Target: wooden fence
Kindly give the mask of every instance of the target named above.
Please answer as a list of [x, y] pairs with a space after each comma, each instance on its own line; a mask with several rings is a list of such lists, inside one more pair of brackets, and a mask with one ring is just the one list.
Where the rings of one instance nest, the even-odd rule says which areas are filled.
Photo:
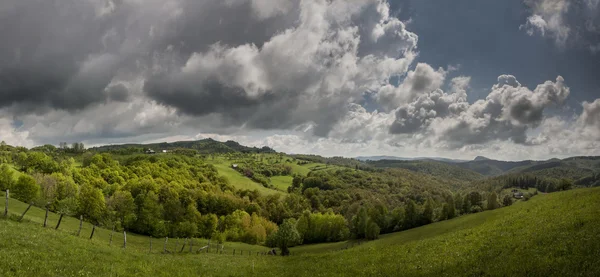
[[[171, 254], [184, 253], [191, 253], [195, 254], [208, 253], [223, 255], [245, 255], [250, 256], [273, 255], [274, 251], [256, 251], [232, 248], [225, 248], [225, 244], [217, 243], [211, 244], [210, 239], [206, 243], [198, 242], [199, 238], [168, 238], [170, 237], [159, 238], [147, 237], [148, 241], [148, 253], [155, 253]], [[9, 190], [6, 190], [5, 207], [4, 216], [21, 222], [34, 203], [30, 203], [17, 219], [10, 215], [9, 210]], [[79, 219], [79, 227], [77, 231], [74, 235], [80, 237], [82, 233], [84, 223], [82, 215]], [[49, 209], [47, 204], [45, 210], [45, 214], [42, 226], [44, 228], [48, 226]], [[93, 239], [95, 234], [102, 230], [93, 224], [89, 237], [89, 241]], [[115, 229], [113, 226], [107, 242], [109, 246], [113, 246], [113, 240]], [[127, 232], [123, 230], [123, 242], [121, 247], [125, 250], [128, 246], [127, 241]], [[153, 244], [162, 242], [162, 248], [160, 252], [153, 252]], [[64, 215], [60, 214], [56, 225], [53, 229], [59, 230]], [[175, 247], [169, 244], [169, 240], [175, 240]], [[136, 249], [140, 250], [139, 244]]]

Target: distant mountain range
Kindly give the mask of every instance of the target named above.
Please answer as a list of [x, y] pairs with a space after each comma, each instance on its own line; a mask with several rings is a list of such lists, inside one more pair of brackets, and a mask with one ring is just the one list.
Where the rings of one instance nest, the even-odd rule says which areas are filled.
[[460, 180], [465, 180], [469, 181], [488, 177], [504, 175], [516, 175], [527, 174], [540, 177], [549, 177], [557, 179], [565, 178], [570, 179], [583, 186], [600, 185], [600, 157], [587, 157], [585, 156], [562, 159], [553, 158], [548, 160], [536, 161], [532, 160], [516, 161], [500, 161], [481, 156], [476, 157], [474, 160], [466, 161], [438, 158], [404, 158], [384, 156], [377, 156], [375, 157], [361, 157], [357, 158], [376, 168], [401, 168], [413, 171]]
[[420, 161], [429, 160], [445, 162], [454, 163], [466, 162], [469, 160], [452, 159], [437, 157], [415, 157], [409, 158], [405, 157], [387, 156], [361, 156], [354, 158], [361, 161], [372, 161], [387, 160], [408, 161]]

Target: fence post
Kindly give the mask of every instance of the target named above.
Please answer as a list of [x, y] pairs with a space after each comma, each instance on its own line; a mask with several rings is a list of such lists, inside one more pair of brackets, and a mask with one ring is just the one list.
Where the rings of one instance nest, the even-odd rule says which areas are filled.
[[123, 233], [124, 237], [124, 242], [123, 247], [125, 250], [126, 246], [127, 240], [126, 234], [126, 232], [124, 229]]
[[180, 253], [182, 253], [187, 243], [187, 238], [185, 238], [184, 242], [180, 251]]
[[8, 216], [8, 212], [9, 198], [9, 189], [7, 189], [6, 192], [5, 198], [6, 196], [5, 203], [5, 207], [4, 216], [6, 217]]
[[78, 236], [79, 236], [82, 228], [83, 220], [83, 215], [80, 215], [80, 220], [79, 229], [77, 235]]
[[59, 227], [61, 223], [62, 219], [64, 215], [64, 214], [61, 213], [57, 224], [55, 228], [56, 231]]
[[47, 227], [47, 221], [49, 210], [49, 203], [47, 203], [46, 208], [45, 217], [43, 225], [43, 227]]
[[112, 245], [113, 235], [115, 228], [114, 224], [110, 235], [109, 244], [110, 247]]
[[233, 255], [235, 255], [235, 249], [233, 249]]
[[166, 248], [168, 240], [168, 237], [166, 237], [165, 240], [163, 250], [164, 253], [167, 253], [167, 249]]
[[33, 202], [31, 202], [24, 212], [22, 214], [19, 220], [19, 222], [22, 220], [27, 212], [33, 204]]
[[149, 237], [150, 243], [150, 254], [152, 251], [152, 237], [151, 236]]
[[174, 253], [176, 253], [178, 248], [179, 238], [176, 238], [176, 243], [174, 251]]
[[193, 245], [193, 238], [190, 238], [189, 243], [189, 252], [192, 253]]
[[92, 239], [95, 232], [95, 230], [96, 226], [94, 224], [93, 227], [90, 237], [90, 241]]

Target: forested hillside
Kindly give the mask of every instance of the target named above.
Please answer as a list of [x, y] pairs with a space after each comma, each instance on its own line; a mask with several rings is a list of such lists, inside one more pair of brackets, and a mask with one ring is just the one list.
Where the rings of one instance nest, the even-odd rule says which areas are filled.
[[[260, 148], [246, 147], [230, 141], [223, 143], [210, 140], [163, 144], [110, 146], [87, 149], [79, 143], [57, 147], [46, 145], [29, 149], [1, 144], [0, 149], [0, 190], [10, 189], [14, 198], [66, 215], [79, 216], [96, 225], [158, 237], [200, 237], [221, 241], [235, 241], [272, 246], [282, 246], [281, 234], [298, 233], [298, 237], [285, 242], [286, 247], [297, 244], [341, 241], [351, 238], [376, 239], [379, 235], [412, 228], [468, 214], [510, 205], [515, 201], [509, 188], [523, 189], [527, 200], [538, 192], [564, 191], [582, 183], [574, 179], [540, 178], [532, 174], [515, 173], [489, 178], [469, 170], [435, 161], [380, 161], [366, 163], [342, 157], [327, 158], [313, 155], [285, 155], [266, 147]], [[589, 164], [596, 159], [573, 159], [570, 164]], [[598, 183], [598, 175], [591, 175], [585, 183]], [[505, 171], [510, 166], [497, 166]]]
[[372, 161], [366, 162], [370, 165], [377, 168], [402, 168], [431, 175], [442, 178], [458, 180], [459, 181], [470, 181], [484, 178], [484, 175], [474, 171], [455, 165], [454, 162], [445, 162], [430, 160], [402, 161], [397, 160], [380, 160], [376, 161]]

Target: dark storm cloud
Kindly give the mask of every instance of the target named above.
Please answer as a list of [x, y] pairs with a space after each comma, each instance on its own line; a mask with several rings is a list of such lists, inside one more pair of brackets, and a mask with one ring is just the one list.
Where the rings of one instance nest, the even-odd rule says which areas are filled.
[[101, 39], [111, 27], [109, 18], [99, 18], [93, 5], [87, 1], [56, 1], [8, 0], [0, 3], [0, 36], [3, 40], [0, 44], [0, 107], [16, 104], [26, 104], [32, 107], [39, 106], [47, 106], [70, 110], [79, 110], [93, 103], [102, 102], [105, 98], [102, 91], [111, 80], [115, 71], [119, 65], [119, 59], [104, 49]]
[[110, 85], [106, 90], [106, 93], [108, 97], [111, 101], [124, 102], [126, 102], [129, 98], [129, 91], [127, 87], [125, 85], [121, 84]]
[[[285, 13], [274, 13], [262, 19], [252, 5], [252, 1], [240, 0], [211, 1], [201, 0], [183, 0], [177, 2], [180, 9], [180, 14], [166, 21], [164, 25], [155, 29], [156, 37], [152, 46], [153, 50], [163, 50], [170, 46], [174, 47], [185, 60], [194, 52], [203, 52], [208, 50], [212, 44], [218, 43], [232, 47], [248, 44], [253, 44], [260, 47], [275, 34], [293, 26], [297, 23], [299, 14], [299, 1], [283, 0], [279, 3], [290, 2]], [[277, 6], [276, 1], [272, 5]]]
[[22, 114], [30, 112], [26, 107], [46, 111], [56, 109], [74, 112], [109, 101], [123, 102], [132, 99], [134, 83], [141, 80], [146, 97], [191, 116], [219, 115], [222, 123], [261, 129], [292, 128], [300, 124], [311, 123], [315, 134], [325, 135], [344, 114], [348, 103], [360, 98], [362, 93], [386, 83], [391, 76], [403, 74], [413, 58], [403, 56], [416, 47], [417, 36], [406, 29], [403, 23], [391, 16], [387, 3], [374, 0], [341, 1], [253, 0], [202, 1], [190, 0], [147, 1], [109, 0], [55, 1], [11, 0], [0, 5], [0, 34], [6, 42], [0, 46], [0, 107], [17, 106]]
[[[561, 118], [548, 119], [548, 111], [563, 104], [571, 91], [560, 77], [553, 81], [544, 80], [564, 75], [574, 92], [570, 106], [578, 108], [586, 100], [578, 123], [586, 130], [596, 130], [600, 102], [594, 101], [600, 88], [594, 74], [600, 67], [591, 35], [599, 31], [597, 19], [590, 14], [581, 14], [585, 21], [578, 33], [570, 23], [572, 14], [560, 11], [558, 19], [553, 22], [551, 9], [535, 10], [539, 16], [519, 31], [519, 25], [530, 21], [521, 0], [485, 2], [458, 0], [446, 3], [432, 0], [402, 1], [412, 8], [400, 11], [408, 25], [396, 18], [397, 9], [391, 9], [385, 0], [94, 0], [4, 0], [0, 5], [0, 133], [16, 142], [26, 138], [42, 143], [55, 143], [62, 137], [94, 141], [165, 136], [180, 134], [250, 132], [296, 132], [305, 137], [278, 137], [283, 144], [306, 139], [326, 147], [340, 143], [378, 144], [397, 147], [423, 146], [444, 148], [487, 147], [496, 142], [523, 148], [531, 145], [531, 133], [541, 133], [535, 142], [541, 145], [552, 141], [551, 131], [536, 132], [542, 128], [561, 126]], [[543, 26], [545, 36], [556, 38], [565, 25], [570, 40], [589, 44], [590, 49], [562, 52], [546, 39], [528, 35], [527, 30], [538, 31]], [[585, 0], [577, 3], [596, 3], [598, 0]], [[526, 87], [533, 84], [541, 84], [533, 90]]]
[[[351, 3], [343, 1], [290, 1], [285, 9], [272, 11], [265, 0], [238, 0], [213, 3], [186, 2], [182, 13], [176, 17], [177, 21], [168, 23], [164, 29], [166, 34], [158, 39], [167, 50], [155, 60], [156, 71], [148, 76], [143, 87], [149, 97], [162, 104], [177, 108], [180, 113], [194, 116], [217, 115], [226, 123], [259, 129], [290, 129], [303, 124], [311, 124], [314, 135], [325, 136], [347, 111], [348, 104], [361, 96], [363, 92], [386, 83], [391, 76], [403, 74], [410, 61], [403, 56], [416, 46], [416, 35], [407, 31], [403, 23], [391, 16], [384, 1], [362, 0]], [[219, 31], [204, 29], [203, 24], [217, 25]], [[361, 37], [358, 26], [367, 34], [369, 30], [373, 35]], [[174, 65], [163, 60], [174, 60], [179, 60]], [[185, 44], [174, 43], [185, 38]]]

